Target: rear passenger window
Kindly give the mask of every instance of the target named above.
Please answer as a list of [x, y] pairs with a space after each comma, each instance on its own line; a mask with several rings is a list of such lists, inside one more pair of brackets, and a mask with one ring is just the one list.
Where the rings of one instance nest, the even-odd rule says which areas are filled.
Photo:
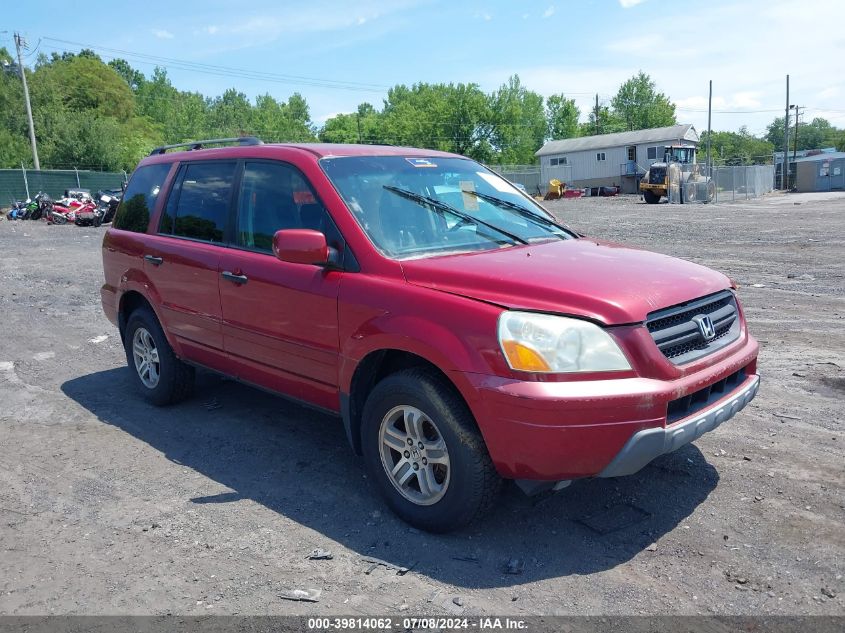
[[162, 232], [171, 227], [173, 235], [212, 242], [222, 243], [227, 223], [232, 185], [236, 164], [233, 160], [226, 162], [208, 162], [188, 164], [177, 184], [173, 189], [168, 204], [167, 218], [162, 220]]
[[283, 163], [259, 162], [246, 162], [239, 197], [237, 228], [237, 245], [248, 249], [272, 252], [272, 240], [275, 232], [282, 229], [303, 228], [318, 230], [325, 234], [329, 245], [342, 252], [342, 238], [328, 214], [316, 198], [312, 189], [297, 169]]
[[158, 195], [171, 168], [171, 164], [155, 164], [138, 168], [132, 176], [113, 220], [113, 227], [122, 230], [143, 233], [147, 231], [151, 213]]

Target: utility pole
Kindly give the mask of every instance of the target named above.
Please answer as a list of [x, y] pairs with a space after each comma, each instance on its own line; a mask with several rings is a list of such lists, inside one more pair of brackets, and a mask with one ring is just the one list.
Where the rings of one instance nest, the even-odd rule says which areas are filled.
[[35, 133], [30, 101], [24, 66], [22, 61], [21, 46], [25, 46], [25, 41], [23, 41], [19, 34], [15, 32], [14, 37], [16, 47], [18, 60], [18, 64], [23, 86], [28, 123], [35, 170], [40, 170], [40, 164], [37, 149]]
[[790, 103], [789, 102], [789, 74], [786, 77], [786, 103], [784, 127], [784, 148], [782, 178], [782, 188], [784, 191], [788, 190], [788, 149]]
[[709, 82], [708, 116], [708, 127], [707, 150], [707, 156], [706, 167], [708, 176], [712, 176], [711, 147], [712, 128], [711, 125], [712, 103], [712, 79]]
[[795, 115], [794, 137], [793, 150], [793, 162], [796, 162], [797, 158], [797, 148], [799, 121], [799, 110], [804, 108], [796, 105], [795, 110], [796, 114]]
[[596, 132], [597, 136], [600, 132], [599, 117], [599, 96], [600, 95], [596, 94], [595, 101], [595, 120]]

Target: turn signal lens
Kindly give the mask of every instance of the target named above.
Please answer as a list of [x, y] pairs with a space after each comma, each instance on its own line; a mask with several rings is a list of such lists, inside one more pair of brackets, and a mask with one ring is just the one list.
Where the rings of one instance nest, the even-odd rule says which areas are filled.
[[515, 341], [502, 341], [502, 347], [510, 366], [514, 369], [525, 371], [546, 372], [550, 372], [551, 368], [545, 360], [535, 351]]

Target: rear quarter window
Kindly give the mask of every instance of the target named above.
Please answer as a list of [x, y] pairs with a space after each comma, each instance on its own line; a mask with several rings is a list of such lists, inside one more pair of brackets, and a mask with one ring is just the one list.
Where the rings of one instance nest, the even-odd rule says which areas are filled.
[[132, 176], [113, 220], [113, 228], [140, 233], [146, 233], [151, 215], [157, 197], [171, 168], [170, 164], [164, 163], [139, 167]]

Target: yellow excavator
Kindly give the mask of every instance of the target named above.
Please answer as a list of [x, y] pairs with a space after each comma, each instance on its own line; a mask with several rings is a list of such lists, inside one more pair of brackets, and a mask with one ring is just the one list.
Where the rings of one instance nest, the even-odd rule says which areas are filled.
[[695, 202], [711, 202], [715, 196], [715, 184], [702, 167], [696, 161], [696, 147], [671, 145], [665, 147], [664, 159], [651, 165], [640, 182], [640, 189], [646, 202], [650, 204], [657, 204], [662, 197], [668, 197], [670, 202], [690, 203]]

